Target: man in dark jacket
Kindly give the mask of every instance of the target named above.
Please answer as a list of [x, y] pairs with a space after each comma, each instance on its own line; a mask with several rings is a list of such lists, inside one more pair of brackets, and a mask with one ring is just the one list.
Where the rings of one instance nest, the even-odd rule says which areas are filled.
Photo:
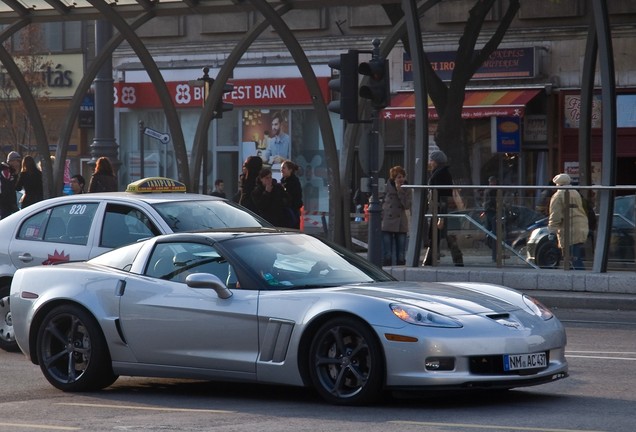
[[[447, 164], [448, 160], [446, 155], [440, 150], [435, 150], [430, 153], [429, 158], [429, 166], [431, 170], [431, 174], [429, 180], [429, 185], [453, 185], [453, 179]], [[450, 250], [453, 262], [457, 266], [463, 266], [463, 255], [458, 246], [456, 236], [447, 234], [447, 221], [443, 218], [439, 218], [436, 224], [439, 231], [437, 239], [439, 251], [439, 243], [442, 238], [446, 238], [448, 246]], [[447, 213], [449, 204], [453, 199], [453, 189], [437, 189], [438, 199], [436, 203], [430, 202], [430, 206], [437, 205], [438, 214]], [[430, 252], [425, 259], [424, 265], [429, 265], [433, 261]], [[429, 231], [429, 239], [432, 239], [432, 233], [433, 223], [431, 223]]]

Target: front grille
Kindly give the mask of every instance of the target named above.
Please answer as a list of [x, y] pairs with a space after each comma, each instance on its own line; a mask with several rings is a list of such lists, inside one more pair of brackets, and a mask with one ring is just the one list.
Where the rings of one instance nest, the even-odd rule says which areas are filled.
[[[546, 368], [540, 368], [520, 370], [504, 371], [503, 363], [504, 355], [490, 355], [488, 356], [473, 356], [469, 357], [469, 369], [470, 373], [478, 375], [532, 375]], [[549, 350], [546, 354], [546, 360], [549, 365]]]

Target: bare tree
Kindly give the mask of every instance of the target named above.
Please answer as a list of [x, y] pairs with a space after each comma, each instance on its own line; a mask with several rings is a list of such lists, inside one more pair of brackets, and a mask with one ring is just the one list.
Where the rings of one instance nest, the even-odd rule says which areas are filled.
[[[436, 143], [447, 155], [452, 161], [451, 169], [456, 183], [463, 184], [471, 184], [470, 150], [466, 137], [462, 113], [466, 87], [473, 75], [498, 47], [520, 7], [520, 0], [508, 0], [508, 6], [496, 29], [481, 49], [476, 49], [477, 43], [481, 35], [485, 19], [489, 16], [494, 5], [498, 4], [498, 0], [476, 0], [474, 6], [470, 9], [463, 33], [459, 41], [451, 81], [447, 84], [436, 74], [430, 62], [424, 52], [425, 66], [424, 71], [428, 92], [439, 116], [436, 135]], [[390, 5], [384, 8], [394, 25], [403, 15], [401, 8]], [[408, 52], [409, 46], [408, 41], [404, 37], [403, 42]]]
[[[4, 68], [0, 68], [0, 143], [4, 148], [8, 147], [23, 154], [36, 153], [36, 145], [32, 128], [25, 108], [16, 90], [16, 86]], [[36, 25], [30, 25], [21, 30], [11, 39], [5, 43], [5, 48], [12, 53], [15, 62], [25, 78], [33, 95], [37, 100], [44, 101], [48, 98], [47, 86], [44, 71], [53, 63], [42, 55], [43, 49], [43, 43], [41, 27]]]

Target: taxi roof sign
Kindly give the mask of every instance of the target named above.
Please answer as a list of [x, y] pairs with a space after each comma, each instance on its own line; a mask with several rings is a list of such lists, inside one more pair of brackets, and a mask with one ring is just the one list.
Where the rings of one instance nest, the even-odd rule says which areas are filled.
[[170, 178], [160, 177], [149, 177], [130, 183], [127, 187], [126, 192], [137, 193], [158, 193], [181, 192], [186, 192], [186, 188], [185, 184]]

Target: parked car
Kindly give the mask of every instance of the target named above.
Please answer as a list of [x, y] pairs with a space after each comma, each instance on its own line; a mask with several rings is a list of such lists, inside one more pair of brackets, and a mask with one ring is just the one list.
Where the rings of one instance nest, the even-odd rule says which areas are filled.
[[86, 262], [18, 269], [12, 283], [11, 300], [16, 338], [21, 349], [54, 387], [64, 391], [95, 391], [109, 386], [121, 375], [224, 380], [312, 387], [326, 400], [334, 404], [353, 405], [372, 403], [385, 391], [435, 389], [507, 389], [553, 382], [569, 375], [565, 354], [566, 334], [560, 322], [547, 308], [528, 296], [505, 287], [480, 283], [424, 283], [399, 281], [352, 252], [304, 233], [260, 229], [167, 234], [113, 250]]
[[[635, 240], [636, 220], [634, 216], [635, 195], [619, 196], [614, 199], [614, 213], [612, 219], [610, 246], [608, 252], [608, 260], [617, 264], [634, 263], [636, 257], [635, 250]], [[546, 218], [532, 230], [527, 243], [527, 260], [542, 268], [556, 268], [561, 264], [562, 254], [555, 239], [549, 239], [548, 218]]]
[[185, 193], [185, 185], [172, 179], [148, 178], [131, 184], [126, 192], [82, 194], [53, 198], [32, 205], [0, 221], [0, 236], [3, 240], [0, 246], [0, 348], [16, 351], [17, 347], [12, 329], [11, 311], [8, 299], [11, 281], [16, 269], [32, 266], [56, 264], [62, 262], [87, 260], [112, 249], [145, 238], [167, 233], [214, 228], [271, 226], [268, 222], [231, 201], [200, 194]]
[[[453, 211], [448, 218], [448, 232], [456, 235], [460, 249], [478, 249], [483, 247], [487, 247], [486, 239], [487, 237], [485, 212], [482, 207], [462, 210]], [[521, 233], [525, 232], [528, 226], [545, 216], [531, 208], [517, 205], [510, 205], [502, 212], [503, 216], [506, 243], [512, 246], [521, 247], [525, 246], [517, 241]]]

